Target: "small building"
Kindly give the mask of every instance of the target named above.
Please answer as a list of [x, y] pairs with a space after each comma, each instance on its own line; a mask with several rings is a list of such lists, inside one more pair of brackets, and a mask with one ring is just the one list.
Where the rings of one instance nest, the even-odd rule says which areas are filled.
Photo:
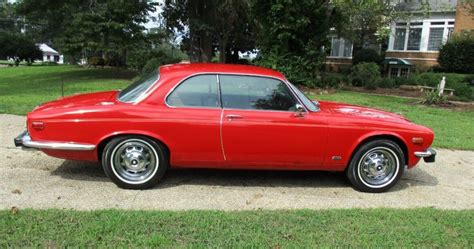
[[46, 44], [44, 43], [40, 43], [42, 44], [37, 44], [37, 45], [42, 52], [43, 53], [43, 57], [42, 62], [55, 62], [59, 64], [63, 64], [64, 62], [64, 56], [62, 55], [57, 51], [52, 48]]

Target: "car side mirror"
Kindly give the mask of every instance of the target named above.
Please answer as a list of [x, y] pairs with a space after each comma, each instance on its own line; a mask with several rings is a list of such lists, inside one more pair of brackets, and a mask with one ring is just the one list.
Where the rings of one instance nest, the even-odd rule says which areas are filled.
[[295, 116], [299, 117], [303, 117], [306, 111], [306, 109], [300, 104], [296, 104], [295, 107], [296, 111]]

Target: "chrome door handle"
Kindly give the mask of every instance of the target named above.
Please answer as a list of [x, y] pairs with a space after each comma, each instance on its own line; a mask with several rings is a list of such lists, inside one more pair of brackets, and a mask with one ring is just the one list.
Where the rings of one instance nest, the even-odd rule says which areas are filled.
[[230, 120], [233, 119], [239, 119], [244, 118], [242, 116], [238, 115], [228, 114], [230, 115], [226, 115], [226, 118]]

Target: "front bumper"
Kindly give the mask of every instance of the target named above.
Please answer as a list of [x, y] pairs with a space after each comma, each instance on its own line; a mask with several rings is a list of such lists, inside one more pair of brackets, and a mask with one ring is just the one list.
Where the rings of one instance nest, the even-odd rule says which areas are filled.
[[96, 146], [92, 144], [87, 144], [68, 142], [43, 141], [33, 141], [29, 135], [27, 131], [24, 131], [14, 139], [14, 143], [16, 147], [21, 147], [25, 149], [41, 149], [64, 150], [87, 151], [93, 150]]
[[426, 163], [430, 163], [435, 162], [435, 158], [437, 153], [436, 152], [434, 149], [430, 148], [429, 148], [425, 151], [417, 152], [413, 153], [418, 157], [423, 158]]

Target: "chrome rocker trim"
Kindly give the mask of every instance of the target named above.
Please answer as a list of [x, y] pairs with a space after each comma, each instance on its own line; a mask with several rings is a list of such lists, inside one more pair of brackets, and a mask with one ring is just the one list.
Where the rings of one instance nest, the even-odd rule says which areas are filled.
[[434, 162], [435, 160], [436, 154], [437, 154], [435, 150], [431, 148], [429, 148], [425, 151], [420, 151], [414, 152], [415, 156], [425, 159], [423, 160], [428, 163], [430, 162]]
[[95, 149], [95, 145], [91, 144], [85, 144], [69, 142], [40, 141], [42, 142], [32, 140], [27, 131], [25, 131], [18, 136], [14, 140], [15, 146], [20, 147], [27, 149], [41, 149], [64, 150], [87, 151]]

